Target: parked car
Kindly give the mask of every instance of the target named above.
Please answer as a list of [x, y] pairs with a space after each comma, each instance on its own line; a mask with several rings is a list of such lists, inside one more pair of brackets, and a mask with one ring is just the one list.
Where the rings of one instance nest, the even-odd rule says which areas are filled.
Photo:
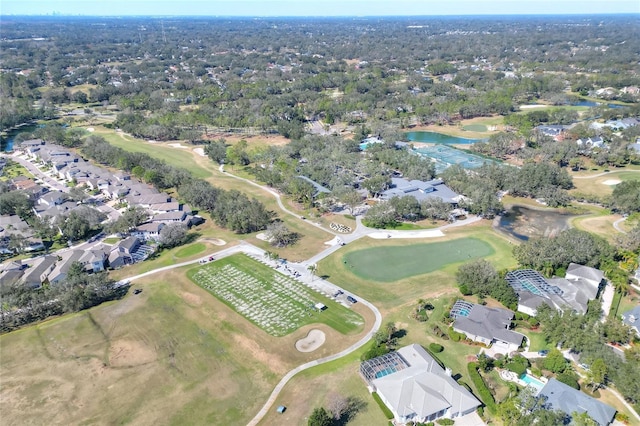
[[546, 356], [547, 355], [549, 351], [547, 350], [540, 350], [539, 352], [538, 350], [538, 355], [542, 357]]
[[351, 303], [357, 303], [357, 301], [354, 297], [350, 296], [347, 296], [347, 300]]

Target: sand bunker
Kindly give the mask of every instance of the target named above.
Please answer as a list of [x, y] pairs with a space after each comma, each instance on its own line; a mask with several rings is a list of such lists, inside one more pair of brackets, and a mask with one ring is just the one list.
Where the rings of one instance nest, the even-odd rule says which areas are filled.
[[295, 344], [296, 349], [300, 352], [311, 352], [317, 349], [324, 344], [325, 340], [325, 333], [318, 329], [313, 329], [309, 331], [306, 337], [298, 340]]
[[86, 129], [88, 132], [93, 132], [96, 130], [92, 127], [90, 127]]
[[168, 145], [172, 147], [186, 149], [190, 148], [179, 143], [169, 143]]
[[271, 239], [264, 233], [258, 233], [256, 236], [257, 239], [264, 241], [268, 241]]
[[208, 242], [217, 246], [222, 246], [226, 244], [226, 241], [216, 238], [203, 238], [202, 241]]
[[607, 180], [602, 182], [602, 184], [610, 186], [616, 185], [620, 183], [621, 183], [621, 181], [616, 179], [609, 179]]
[[206, 155], [203, 148], [194, 148], [193, 151], [197, 154], [203, 157], [206, 157]]

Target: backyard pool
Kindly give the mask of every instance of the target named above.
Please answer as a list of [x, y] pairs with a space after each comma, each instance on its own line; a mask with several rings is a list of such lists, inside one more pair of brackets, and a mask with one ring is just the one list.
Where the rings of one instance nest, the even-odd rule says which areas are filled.
[[389, 367], [379, 371], [375, 374], [375, 378], [380, 378], [393, 373], [397, 372], [397, 370], [396, 369], [392, 367]]
[[540, 390], [544, 387], [544, 383], [534, 377], [527, 374], [523, 374], [520, 378], [520, 380], [524, 382], [527, 386], [530, 386], [535, 388], [539, 391]]

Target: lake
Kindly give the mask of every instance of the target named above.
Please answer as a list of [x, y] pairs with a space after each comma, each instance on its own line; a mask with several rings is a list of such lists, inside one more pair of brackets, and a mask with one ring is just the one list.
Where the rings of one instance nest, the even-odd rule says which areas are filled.
[[38, 127], [35, 125], [26, 125], [10, 131], [9, 131], [5, 137], [5, 138], [0, 144], [0, 151], [5, 152], [9, 152], [13, 150], [14, 140], [15, 136], [20, 133], [25, 132], [32, 132]]
[[559, 212], [555, 210], [537, 210], [523, 206], [515, 205], [507, 209], [506, 215], [500, 216], [497, 220], [496, 228], [520, 240], [525, 241], [532, 237], [552, 237], [565, 230], [570, 228], [570, 220], [578, 215]]
[[430, 131], [414, 131], [405, 133], [405, 137], [410, 141], [414, 142], [418, 142], [440, 144], [471, 144], [482, 141], [482, 139], [474, 139], [458, 137]]

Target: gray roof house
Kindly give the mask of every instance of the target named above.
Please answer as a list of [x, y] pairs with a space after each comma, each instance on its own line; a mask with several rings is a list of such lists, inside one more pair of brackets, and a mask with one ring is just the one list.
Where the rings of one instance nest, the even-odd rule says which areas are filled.
[[507, 274], [505, 278], [509, 284], [513, 287], [519, 298], [518, 311], [535, 316], [540, 305], [544, 303], [557, 310], [561, 310], [568, 307], [579, 313], [586, 313], [588, 301], [595, 299], [599, 292], [605, 276], [602, 271], [591, 267], [571, 263], [568, 267], [564, 278], [557, 278], [546, 279], [539, 272], [529, 269], [512, 271]]
[[46, 281], [49, 274], [54, 268], [57, 260], [58, 259], [54, 256], [47, 255], [40, 258], [34, 263], [32, 267], [26, 270], [21, 280], [24, 285], [30, 288], [39, 288]]
[[622, 314], [622, 321], [629, 326], [635, 330], [636, 335], [640, 336], [640, 304], [634, 308], [628, 311], [627, 311]]
[[492, 345], [493, 351], [498, 353], [507, 354], [517, 350], [522, 343], [524, 336], [520, 333], [510, 330], [511, 322], [514, 317], [514, 313], [510, 310], [499, 308], [491, 308], [484, 306], [467, 302], [463, 300], [458, 300], [454, 305], [451, 311], [451, 317], [455, 319], [453, 325], [453, 329], [458, 332], [463, 333], [471, 340], [483, 343], [487, 345]]
[[387, 201], [395, 196], [403, 197], [404, 196], [412, 196], [420, 201], [430, 198], [439, 198], [448, 203], [455, 204], [460, 201], [461, 196], [445, 185], [442, 180], [436, 179], [428, 181], [410, 180], [395, 177], [391, 179], [391, 187], [382, 193], [380, 198]]
[[550, 410], [559, 410], [570, 416], [573, 413], [581, 414], [586, 412], [598, 425], [603, 426], [609, 425], [614, 419], [616, 412], [614, 408], [587, 395], [553, 378], [551, 378], [540, 391], [537, 396], [544, 399], [544, 408]]
[[360, 371], [371, 391], [375, 391], [388, 408], [393, 412], [396, 423], [404, 424], [411, 421], [416, 422], [430, 422], [442, 417], [449, 418], [461, 417], [474, 411], [482, 404], [466, 389], [458, 384], [450, 375], [450, 371], [443, 368], [426, 352], [424, 348], [416, 344], [404, 347], [394, 352], [361, 363]]
[[140, 241], [134, 235], [120, 241], [112, 248], [108, 258], [110, 267], [114, 269], [119, 268], [128, 264], [134, 263], [133, 253], [137, 250], [140, 245]]

